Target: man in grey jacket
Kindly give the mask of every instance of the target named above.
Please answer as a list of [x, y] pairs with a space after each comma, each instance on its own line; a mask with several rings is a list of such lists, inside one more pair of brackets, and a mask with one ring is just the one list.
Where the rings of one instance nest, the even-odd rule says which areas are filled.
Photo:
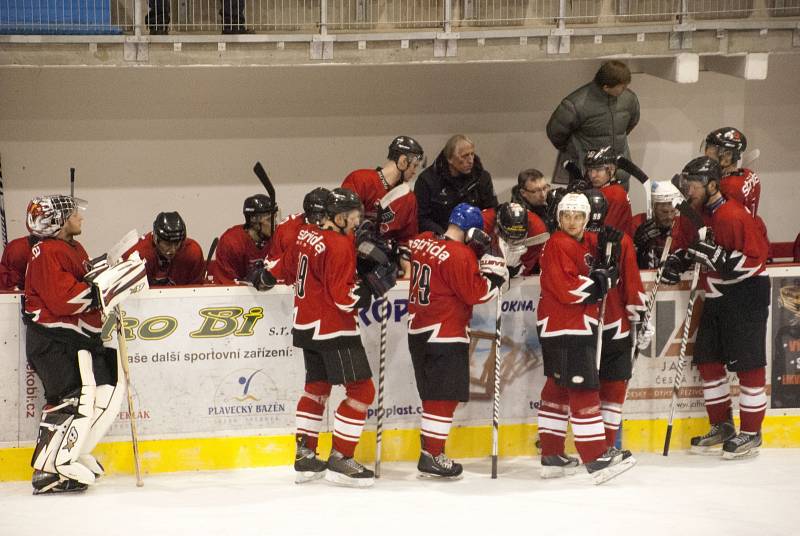
[[[630, 154], [627, 137], [637, 124], [641, 115], [637, 95], [627, 87], [631, 81], [631, 72], [624, 63], [616, 60], [610, 60], [603, 63], [595, 76], [593, 81], [577, 89], [564, 98], [549, 119], [547, 126], [547, 135], [551, 142], [559, 152], [558, 160], [553, 182], [568, 183], [569, 179], [561, 164], [566, 160], [571, 160], [582, 168], [585, 155], [589, 149], [610, 146], [617, 153], [630, 159]], [[628, 174], [620, 170], [616, 176], [627, 192], [628, 186]]]

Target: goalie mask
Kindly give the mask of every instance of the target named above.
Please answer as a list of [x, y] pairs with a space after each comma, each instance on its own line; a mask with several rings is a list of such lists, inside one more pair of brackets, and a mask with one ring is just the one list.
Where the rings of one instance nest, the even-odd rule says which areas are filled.
[[68, 220], [78, 209], [85, 210], [87, 202], [81, 199], [65, 195], [56, 194], [36, 197], [32, 199], [28, 205], [26, 213], [26, 226], [30, 234], [39, 238], [55, 237]]

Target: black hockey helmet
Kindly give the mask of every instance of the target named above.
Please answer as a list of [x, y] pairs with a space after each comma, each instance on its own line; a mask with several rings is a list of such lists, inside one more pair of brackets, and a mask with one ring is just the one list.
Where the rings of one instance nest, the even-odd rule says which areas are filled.
[[706, 136], [705, 140], [706, 146], [711, 145], [717, 146], [721, 149], [732, 151], [732, 159], [734, 163], [739, 160], [746, 149], [747, 145], [747, 140], [743, 133], [734, 127], [723, 127], [713, 131]]
[[307, 221], [314, 223], [319, 223], [324, 217], [326, 213], [326, 200], [331, 191], [323, 187], [317, 187], [306, 194], [303, 200], [303, 210]]
[[157, 216], [153, 224], [153, 235], [157, 240], [161, 240], [169, 242], [182, 242], [186, 237], [186, 226], [184, 221], [178, 212], [160, 212]]
[[616, 165], [618, 155], [614, 151], [610, 145], [602, 148], [589, 150], [584, 159], [584, 168], [586, 169], [602, 167], [609, 164], [613, 164]]
[[704, 185], [713, 180], [719, 182], [722, 176], [722, 171], [720, 165], [717, 161], [705, 156], [701, 156], [694, 159], [687, 163], [684, 167], [681, 174], [685, 176], [687, 180], [701, 181]]
[[597, 189], [592, 188], [583, 192], [588, 199], [591, 210], [589, 217], [589, 221], [586, 228], [591, 231], [598, 231], [602, 229], [608, 209], [608, 204], [604, 195]]
[[527, 210], [517, 203], [511, 203], [507, 202], [499, 205], [496, 210], [496, 225], [501, 237], [508, 241], [513, 241], [525, 239], [528, 233], [528, 217]]
[[338, 187], [329, 192], [326, 198], [324, 208], [328, 217], [332, 219], [338, 214], [344, 213], [357, 209], [363, 211], [363, 206], [359, 196], [349, 189]]
[[251, 215], [273, 214], [277, 209], [277, 207], [272, 199], [267, 194], [256, 194], [245, 199], [243, 205], [243, 215], [247, 221]]
[[408, 136], [403, 136], [401, 135], [394, 138], [390, 144], [388, 150], [388, 159], [396, 162], [400, 156], [404, 154], [410, 157], [415, 157], [419, 160], [422, 161], [424, 157], [424, 151], [420, 144], [414, 139]]

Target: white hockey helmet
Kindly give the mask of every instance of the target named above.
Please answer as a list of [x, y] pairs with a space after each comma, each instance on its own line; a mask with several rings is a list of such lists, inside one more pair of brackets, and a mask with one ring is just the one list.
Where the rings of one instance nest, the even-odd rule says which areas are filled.
[[69, 218], [79, 209], [85, 209], [87, 205], [86, 201], [66, 195], [55, 194], [36, 197], [31, 200], [27, 208], [27, 215], [26, 226], [31, 235], [41, 238], [55, 237]]
[[588, 224], [591, 211], [591, 207], [588, 199], [583, 193], [568, 193], [560, 201], [557, 208], [557, 221], [560, 222], [561, 214], [562, 212], [569, 211], [582, 212], [585, 216], [584, 228]]
[[674, 206], [684, 199], [678, 188], [669, 181], [653, 181], [651, 188], [651, 200], [652, 204], [661, 203], [669, 203]]

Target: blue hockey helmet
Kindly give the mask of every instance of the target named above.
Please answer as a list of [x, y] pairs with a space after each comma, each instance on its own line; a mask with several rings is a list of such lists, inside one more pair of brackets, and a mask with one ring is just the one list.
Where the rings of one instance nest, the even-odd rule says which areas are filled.
[[457, 226], [465, 232], [472, 228], [477, 228], [483, 231], [483, 218], [480, 210], [476, 207], [467, 203], [460, 203], [451, 211], [449, 223]]

